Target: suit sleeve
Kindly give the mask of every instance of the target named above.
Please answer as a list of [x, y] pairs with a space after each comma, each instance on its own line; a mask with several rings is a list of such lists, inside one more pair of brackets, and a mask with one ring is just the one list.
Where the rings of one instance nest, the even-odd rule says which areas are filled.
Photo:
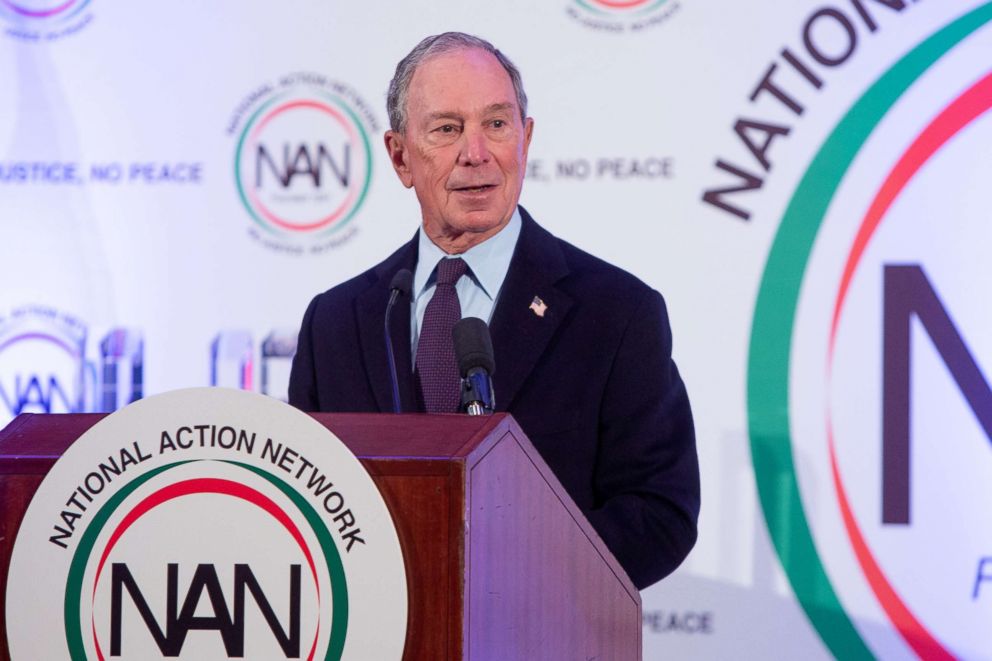
[[678, 567], [694, 545], [697, 535], [696, 525], [700, 502], [698, 465], [692, 416], [686, 390], [671, 356], [672, 337], [664, 302], [659, 293], [649, 289], [641, 299], [622, 336], [605, 389], [600, 416], [599, 447], [593, 485], [601, 505], [585, 514], [639, 589], [657, 582]]
[[298, 338], [296, 353], [293, 358], [289, 382], [288, 399], [290, 404], [304, 411], [310, 412], [319, 411], [319, 403], [317, 392], [312, 332], [313, 320], [319, 297], [313, 299], [305, 312]]

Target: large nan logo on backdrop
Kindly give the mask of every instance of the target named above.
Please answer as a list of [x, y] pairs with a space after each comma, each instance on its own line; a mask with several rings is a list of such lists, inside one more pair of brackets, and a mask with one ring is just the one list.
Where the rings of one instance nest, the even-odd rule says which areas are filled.
[[240, 391], [201, 388], [174, 392], [142, 400], [101, 421], [70, 447], [45, 478], [26, 513], [12, 555], [5, 616], [13, 659], [282, 659], [401, 658], [406, 632], [406, 581], [400, 546], [388, 511], [371, 478], [344, 445], [312, 418], [271, 398]]
[[274, 85], [266, 85], [252, 93], [238, 108], [227, 132], [235, 138], [234, 159], [234, 177], [238, 198], [253, 223], [251, 234], [272, 249], [290, 252], [318, 252], [341, 244], [354, 234], [355, 227], [351, 224], [366, 199], [372, 179], [373, 159], [369, 136], [378, 130], [377, 123], [364, 101], [345, 85], [318, 74], [301, 73], [284, 76]]
[[[985, 514], [992, 496], [992, 392], [988, 378], [992, 348], [987, 331], [992, 323], [986, 292], [989, 281], [987, 187], [992, 175], [988, 152], [992, 139], [992, 77], [987, 58], [974, 57], [988, 46], [992, 3], [986, 3], [929, 36], [893, 65], [850, 108], [819, 149], [788, 204], [768, 258], [755, 310], [748, 370], [748, 407], [752, 451], [762, 507], [777, 551], [799, 601], [830, 651], [839, 658], [868, 658], [901, 645], [923, 658], [974, 658], [988, 653], [988, 608], [992, 600], [992, 533]], [[818, 484], [832, 485], [832, 502], [817, 502]]]

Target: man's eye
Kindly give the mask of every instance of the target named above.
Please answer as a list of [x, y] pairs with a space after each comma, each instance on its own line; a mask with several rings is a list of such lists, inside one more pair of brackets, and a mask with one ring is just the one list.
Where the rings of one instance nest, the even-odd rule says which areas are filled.
[[492, 121], [492, 127], [497, 129], [502, 128], [506, 125], [506, 121], [499, 119]]
[[456, 132], [457, 128], [453, 125], [445, 125], [441, 126], [436, 130], [445, 134], [450, 134]]

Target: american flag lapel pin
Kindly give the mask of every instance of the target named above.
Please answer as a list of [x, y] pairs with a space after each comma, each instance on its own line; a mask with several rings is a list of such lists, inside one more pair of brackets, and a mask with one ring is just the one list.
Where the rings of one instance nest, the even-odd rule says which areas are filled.
[[530, 304], [529, 309], [534, 312], [536, 316], [543, 318], [548, 308], [547, 304], [538, 296], [535, 296]]

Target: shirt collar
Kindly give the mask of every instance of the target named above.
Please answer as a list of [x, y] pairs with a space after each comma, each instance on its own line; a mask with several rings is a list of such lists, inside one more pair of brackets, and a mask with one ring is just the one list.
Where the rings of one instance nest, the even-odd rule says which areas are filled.
[[461, 257], [469, 267], [469, 273], [475, 282], [491, 300], [495, 299], [504, 280], [521, 230], [522, 223], [519, 208], [516, 208], [506, 226], [495, 235], [459, 255], [448, 255], [432, 242], [421, 227], [419, 231], [418, 244], [418, 259], [414, 280], [414, 295], [419, 296], [434, 280], [435, 266], [444, 257]]

